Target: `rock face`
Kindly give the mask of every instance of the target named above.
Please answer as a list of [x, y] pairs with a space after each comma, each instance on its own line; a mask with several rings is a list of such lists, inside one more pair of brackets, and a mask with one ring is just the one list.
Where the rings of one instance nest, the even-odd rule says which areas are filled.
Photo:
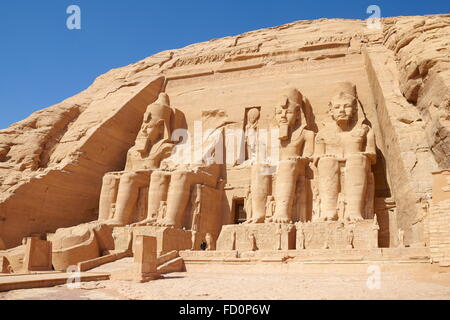
[[450, 127], [449, 111], [450, 107], [450, 50], [449, 45], [450, 25], [448, 19], [443, 19], [439, 17], [417, 17], [410, 19], [399, 19], [387, 22], [384, 34], [384, 45], [394, 53], [398, 65], [400, 90], [408, 102], [416, 106], [425, 130], [427, 141], [439, 167], [447, 169], [450, 165], [449, 151]]
[[[152, 182], [170, 180], [169, 194], [159, 194], [147, 182], [137, 188], [145, 195], [131, 211], [135, 223], [145, 218], [182, 228], [190, 225], [198, 227], [217, 240], [222, 224], [234, 224], [242, 203], [253, 203], [251, 221], [259, 224], [267, 217], [278, 223], [307, 222], [322, 209], [334, 202], [337, 210], [326, 214], [329, 218], [372, 219], [376, 213], [380, 227], [380, 242], [391, 247], [399, 229], [405, 231], [405, 244], [410, 245], [426, 243], [422, 217], [422, 202], [432, 197], [432, 172], [450, 167], [450, 48], [450, 15], [431, 16], [385, 18], [381, 30], [369, 29], [364, 21], [339, 19], [303, 21], [196, 44], [180, 49], [163, 52], [132, 65], [113, 70], [101, 76], [85, 91], [56, 105], [40, 111], [0, 132], [0, 242], [7, 248], [16, 247], [25, 238], [37, 233], [47, 233], [98, 219], [103, 177], [110, 172], [119, 172], [125, 170], [128, 152], [137, 143], [146, 110], [164, 91], [170, 99], [172, 129], [183, 128], [194, 130], [198, 119], [220, 135], [225, 128], [278, 128], [283, 134], [281, 155], [288, 154], [275, 179], [255, 178], [251, 168], [227, 162], [220, 168], [205, 166], [194, 169], [196, 176], [179, 171], [151, 176]], [[291, 148], [300, 146], [296, 155], [313, 161], [317, 155], [314, 145], [319, 141], [331, 146], [335, 142], [320, 138], [322, 132], [329, 132], [330, 107], [346, 97], [350, 97], [359, 122], [357, 129], [347, 130], [352, 137], [359, 134], [365, 142], [373, 136], [373, 146], [360, 145], [358, 151], [365, 155], [354, 159], [342, 175], [329, 183], [348, 186], [345, 191], [332, 193], [326, 185], [334, 164], [319, 161], [317, 172], [307, 167], [293, 169], [297, 164], [289, 164]], [[274, 114], [296, 113], [300, 107], [302, 126], [294, 127], [273, 124]], [[201, 190], [169, 202], [171, 188], [184, 188], [180, 180], [189, 180], [189, 188]], [[276, 180], [287, 187], [298, 182], [301, 186], [291, 192], [276, 191]], [[216, 216], [203, 218], [196, 204], [221, 213]], [[266, 199], [273, 195], [277, 203], [267, 216]], [[355, 87], [339, 91], [344, 81]], [[193, 212], [189, 219], [177, 214], [185, 211]], [[146, 195], [160, 199], [156, 204], [147, 200]], [[212, 204], [198, 195], [219, 200]], [[114, 200], [118, 191], [113, 188], [109, 194]], [[366, 188], [359, 190], [356, 176]], [[328, 200], [328, 205], [316, 202], [319, 198]], [[254, 149], [248, 141], [246, 155]], [[198, 172], [214, 179], [199, 178]], [[322, 176], [323, 184], [313, 182]], [[136, 218], [140, 209], [143, 213], [141, 219]], [[285, 97], [288, 88], [296, 88]], [[147, 201], [145, 211], [140, 204]], [[300, 178], [290, 181], [297, 173]]]

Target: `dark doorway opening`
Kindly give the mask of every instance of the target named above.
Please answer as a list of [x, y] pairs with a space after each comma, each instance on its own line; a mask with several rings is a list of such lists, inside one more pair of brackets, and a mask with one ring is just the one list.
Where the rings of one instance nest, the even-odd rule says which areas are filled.
[[242, 198], [240, 199], [235, 199], [233, 204], [234, 210], [235, 224], [240, 224], [244, 223], [247, 219], [247, 215], [244, 206], [244, 199]]

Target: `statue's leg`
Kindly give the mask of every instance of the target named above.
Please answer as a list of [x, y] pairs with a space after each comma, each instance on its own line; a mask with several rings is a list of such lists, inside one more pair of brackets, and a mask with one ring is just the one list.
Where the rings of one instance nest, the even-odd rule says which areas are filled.
[[286, 223], [292, 221], [292, 209], [294, 201], [295, 191], [298, 172], [297, 165], [297, 161], [293, 160], [286, 160], [280, 162], [277, 172], [277, 177], [275, 191], [275, 199], [276, 203], [275, 214], [270, 221], [281, 223]]
[[99, 207], [99, 214], [98, 221], [105, 221], [111, 218], [111, 208], [112, 204], [116, 202], [117, 192], [118, 187], [119, 183], [119, 177], [114, 173], [107, 173], [103, 178], [102, 187], [100, 196]]
[[148, 222], [156, 221], [158, 215], [158, 211], [160, 204], [160, 202], [166, 200], [169, 186], [170, 178], [170, 174], [166, 172], [162, 171], [154, 171], [151, 176], [150, 181], [149, 191], [148, 198], [148, 209], [147, 218], [143, 221]]
[[148, 173], [127, 172], [122, 175], [119, 185], [118, 189], [115, 214], [113, 220], [113, 224], [122, 225], [129, 225], [132, 221], [132, 216], [134, 212], [139, 194], [139, 188], [145, 186], [148, 182]]
[[364, 155], [356, 154], [348, 157], [346, 162], [345, 179], [345, 186], [344, 186], [346, 206], [345, 217], [348, 220], [354, 221], [363, 220], [363, 213], [365, 205], [365, 199], [367, 187], [367, 174], [369, 166], [369, 159]]
[[266, 207], [265, 207], [270, 190], [271, 180], [271, 175], [265, 174], [264, 165], [258, 165], [256, 164], [251, 167], [251, 217], [246, 223], [263, 223], [265, 219], [266, 211]]
[[337, 203], [340, 184], [339, 181], [339, 162], [337, 159], [330, 157], [324, 157], [319, 160], [318, 166], [319, 180], [319, 195], [321, 200], [320, 204], [321, 210], [320, 220], [335, 220], [338, 218], [337, 211]]
[[217, 180], [218, 176], [202, 170], [198, 170], [197, 172], [177, 171], [172, 173], [170, 184], [167, 197], [167, 212], [164, 220], [160, 225], [165, 226], [180, 227], [182, 219], [190, 198], [191, 187], [196, 184], [203, 184], [215, 188], [217, 184]]
[[162, 221], [161, 225], [167, 226], [180, 227], [181, 214], [185, 209], [189, 201], [190, 196], [190, 192], [191, 186], [193, 182], [193, 176], [188, 172], [182, 171], [184, 172], [176, 172], [172, 173], [172, 175], [167, 198], [167, 209], [166, 218]]

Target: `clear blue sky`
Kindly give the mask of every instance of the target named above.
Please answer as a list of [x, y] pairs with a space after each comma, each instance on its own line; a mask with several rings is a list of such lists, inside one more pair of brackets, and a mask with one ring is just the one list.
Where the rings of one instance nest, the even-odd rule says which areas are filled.
[[[161, 51], [185, 46], [194, 43], [262, 28], [275, 26], [299, 20], [322, 18], [342, 18], [367, 19], [366, 8], [372, 4], [380, 5], [382, 17], [388, 16], [450, 13], [450, 0], [353, 1], [255, 0], [118, 0], [0, 0], [0, 105], [1, 111], [0, 128], [5, 128], [14, 122], [24, 119], [32, 112], [57, 103], [87, 88], [95, 78], [111, 69], [132, 63]], [[68, 30], [66, 26], [67, 15], [66, 10], [71, 3], [81, 7], [81, 30]]]

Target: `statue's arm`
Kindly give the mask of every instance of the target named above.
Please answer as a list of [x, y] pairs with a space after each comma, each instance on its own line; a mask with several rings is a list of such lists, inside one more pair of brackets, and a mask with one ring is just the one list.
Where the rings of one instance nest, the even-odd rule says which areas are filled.
[[313, 162], [314, 166], [318, 167], [317, 166], [318, 162], [323, 155], [325, 154], [326, 148], [325, 142], [323, 138], [320, 133], [316, 136], [314, 150]]
[[370, 128], [367, 134], [366, 153], [371, 162], [371, 163], [373, 166], [376, 162], [376, 157], [377, 159], [376, 152], [376, 144], [374, 131]]
[[308, 158], [312, 158], [312, 157], [314, 153], [315, 137], [315, 133], [312, 131], [306, 130], [305, 133], [305, 143], [303, 153], [303, 157]]

